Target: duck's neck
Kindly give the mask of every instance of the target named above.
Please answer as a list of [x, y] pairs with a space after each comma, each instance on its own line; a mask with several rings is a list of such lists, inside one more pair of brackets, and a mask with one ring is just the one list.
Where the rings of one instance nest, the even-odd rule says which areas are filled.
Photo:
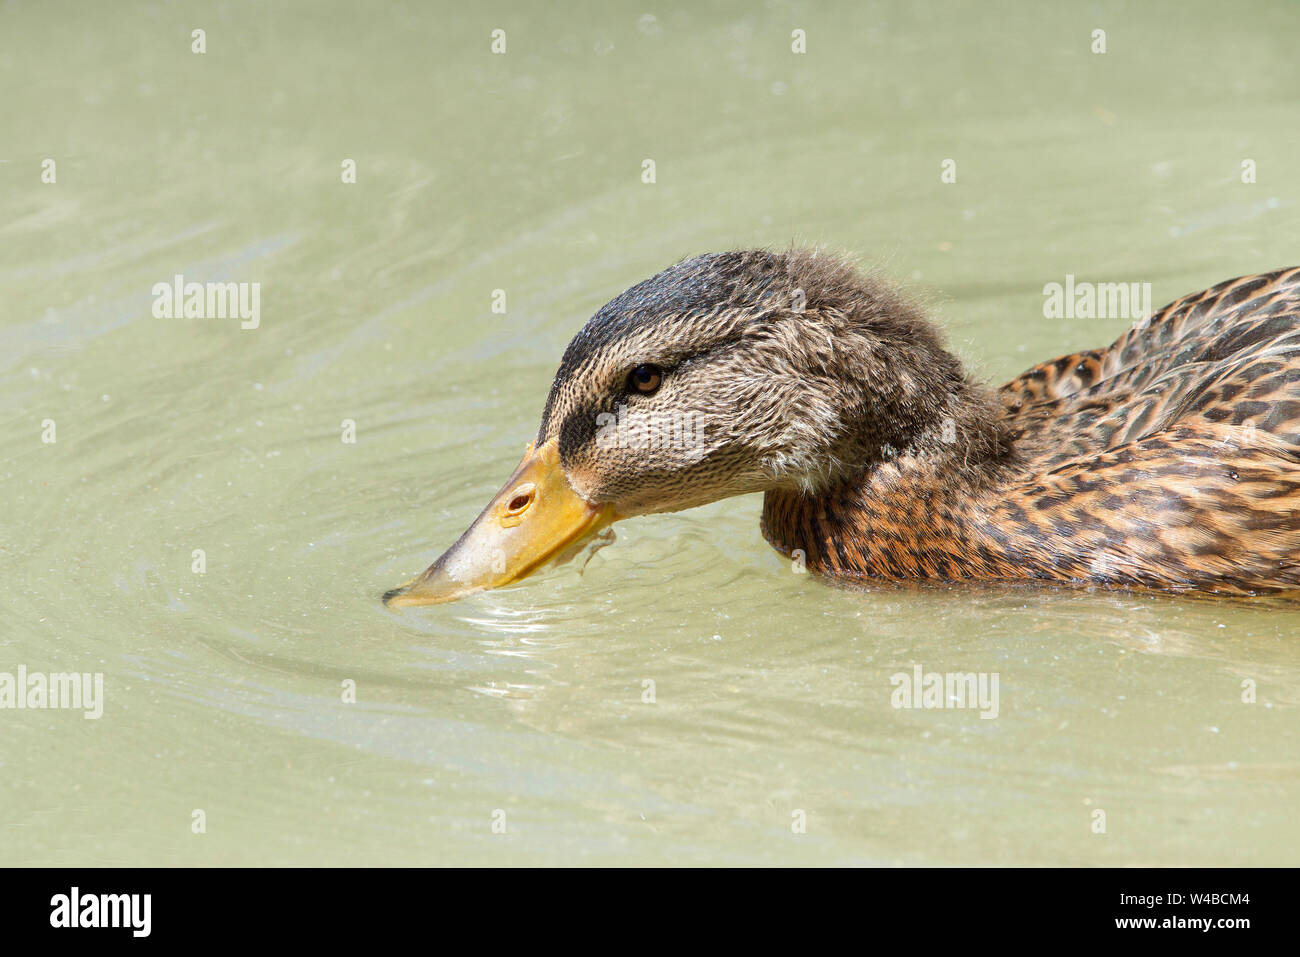
[[762, 520], [763, 535], [776, 549], [821, 574], [842, 578], [945, 579], [1003, 577], [1015, 567], [1015, 549], [1010, 542], [1004, 551], [988, 533], [982, 515], [1014, 467], [1017, 457], [996, 401], [981, 388], [965, 382], [943, 404], [933, 406], [933, 415], [918, 416], [919, 427], [899, 440], [900, 447], [887, 444], [868, 453], [860, 467], [848, 470], [819, 492], [778, 488], [766, 492]]

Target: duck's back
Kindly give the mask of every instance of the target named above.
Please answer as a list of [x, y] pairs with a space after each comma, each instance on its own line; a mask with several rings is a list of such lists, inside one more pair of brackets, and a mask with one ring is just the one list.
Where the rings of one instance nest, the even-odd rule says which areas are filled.
[[1036, 366], [1002, 387], [1001, 396], [1008, 416], [1036, 464], [1047, 467], [1160, 433], [1181, 424], [1225, 425], [1236, 428], [1247, 441], [1262, 432], [1300, 453], [1300, 266], [1270, 273], [1234, 279], [1176, 301], [1136, 325], [1107, 348], [1068, 355]]
[[1300, 588], [1300, 271], [1299, 267], [1229, 281], [1172, 303], [1106, 348], [1069, 355], [1035, 367], [1002, 387], [1000, 394], [1022, 463], [1021, 477], [991, 518], [1028, 533], [1035, 542], [1032, 558], [1063, 576], [1239, 592]]

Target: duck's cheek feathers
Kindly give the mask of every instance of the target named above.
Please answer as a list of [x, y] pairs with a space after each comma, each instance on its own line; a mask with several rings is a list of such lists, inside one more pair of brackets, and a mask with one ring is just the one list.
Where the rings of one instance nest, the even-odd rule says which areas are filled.
[[564, 463], [561, 467], [564, 475], [570, 487], [576, 495], [587, 501], [595, 501], [602, 491], [602, 484], [598, 469], [593, 463], [585, 462]]

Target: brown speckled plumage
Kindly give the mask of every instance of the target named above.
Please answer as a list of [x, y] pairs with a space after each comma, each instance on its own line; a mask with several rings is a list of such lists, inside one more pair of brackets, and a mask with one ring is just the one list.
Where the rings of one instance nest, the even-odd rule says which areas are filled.
[[[780, 552], [801, 555], [810, 570], [834, 579], [1035, 580], [1247, 594], [1300, 588], [1300, 268], [1234, 280], [1178, 300], [1103, 349], [1068, 355], [1035, 367], [993, 393], [969, 379], [918, 309], [885, 285], [822, 253], [750, 251], [697, 256], [630, 289], [599, 311], [566, 350], [537, 438], [557, 437], [564, 468], [575, 488], [590, 501], [613, 503], [622, 515], [674, 510], [744, 492], [764, 490], [763, 534]], [[593, 441], [596, 417], [623, 406], [635, 416], [689, 411], [705, 421], [705, 445], [691, 449], [600, 449]], [[648, 361], [663, 367], [663, 385], [652, 397], [627, 394], [627, 369]]]
[[884, 464], [815, 498], [769, 492], [764, 511], [764, 534], [783, 551], [803, 547], [810, 567], [833, 577], [1017, 580], [1038, 579], [1246, 594], [1300, 588], [1300, 268], [1225, 282], [1209, 290], [1178, 300], [1107, 348], [1067, 356], [1036, 366], [1000, 389], [1015, 464], [956, 482], [943, 457]]

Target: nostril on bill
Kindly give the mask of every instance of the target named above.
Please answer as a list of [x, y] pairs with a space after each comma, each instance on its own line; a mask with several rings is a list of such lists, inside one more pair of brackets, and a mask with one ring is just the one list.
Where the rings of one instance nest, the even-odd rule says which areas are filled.
[[534, 500], [536, 495], [535, 486], [528, 484], [517, 489], [507, 505], [504, 517], [517, 517], [527, 510]]

